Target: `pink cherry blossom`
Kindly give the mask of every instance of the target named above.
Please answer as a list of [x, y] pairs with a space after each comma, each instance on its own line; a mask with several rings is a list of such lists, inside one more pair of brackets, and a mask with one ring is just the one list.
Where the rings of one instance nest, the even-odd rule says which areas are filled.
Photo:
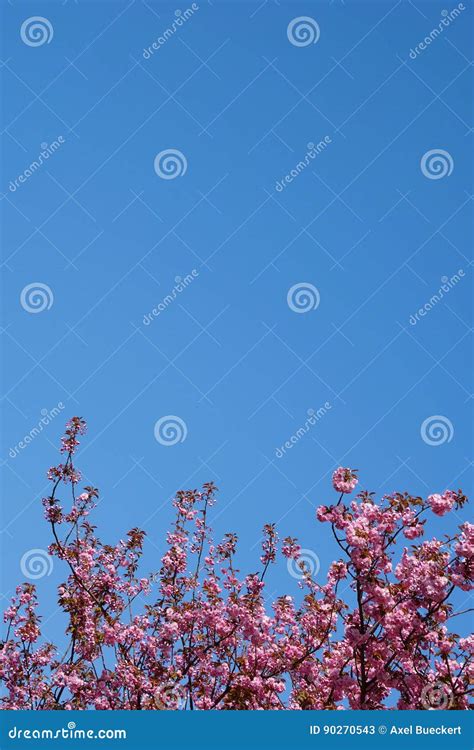
[[428, 502], [432, 510], [436, 515], [443, 516], [451, 510], [456, 500], [456, 493], [448, 490], [441, 495], [439, 494], [433, 494], [428, 497]]
[[348, 494], [354, 490], [358, 482], [356, 470], [340, 467], [333, 473], [332, 481], [334, 489], [338, 492]]
[[[53, 645], [43, 637], [36, 588], [31, 582], [19, 585], [4, 615], [5, 634], [0, 644], [0, 708], [19, 710], [180, 710], [241, 710], [388, 709], [468, 709], [474, 681], [474, 637], [459, 637], [460, 624], [469, 611], [463, 601], [473, 586], [474, 556], [474, 525], [465, 521], [455, 535], [441, 539], [423, 539], [428, 516], [461, 509], [467, 500], [460, 490], [430, 495], [427, 499], [398, 492], [377, 499], [365, 490], [346, 505], [342, 495], [353, 491], [357, 482], [354, 470], [339, 468], [332, 479], [340, 498], [317, 509], [317, 518], [328, 530], [338, 556], [329, 566], [327, 576], [299, 566], [299, 557], [309, 553], [290, 535], [280, 543], [275, 525], [269, 522], [263, 529], [260, 562], [251, 573], [241, 574], [237, 564], [237, 536], [230, 532], [216, 543], [208, 519], [217, 494], [212, 482], [197, 490], [180, 490], [173, 501], [175, 516], [157, 572], [145, 575], [139, 570], [146, 534], [133, 527], [117, 543], [103, 543], [90, 519], [99, 493], [91, 485], [76, 493], [79, 475], [73, 461], [86, 423], [76, 416], [68, 423], [61, 447], [63, 462], [49, 470], [51, 492], [43, 501], [45, 519], [51, 534], [49, 551], [65, 574], [56, 591], [65, 622], [65, 640]], [[270, 567], [279, 564], [294, 588], [271, 603], [266, 588]], [[315, 529], [314, 551], [320, 549], [322, 532]], [[58, 497], [67, 489], [71, 499]]]

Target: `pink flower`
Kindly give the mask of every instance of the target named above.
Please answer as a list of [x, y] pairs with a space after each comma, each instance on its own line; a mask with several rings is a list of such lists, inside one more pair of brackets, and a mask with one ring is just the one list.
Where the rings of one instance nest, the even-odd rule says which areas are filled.
[[[35, 585], [29, 582], [18, 586], [4, 617], [4, 635], [0, 637], [0, 709], [13, 710], [335, 710], [359, 709], [375, 710], [444, 708], [468, 710], [474, 675], [474, 637], [460, 638], [451, 626], [451, 618], [467, 614], [459, 597], [461, 611], [449, 601], [453, 591], [471, 591], [474, 560], [474, 525], [466, 522], [444, 542], [433, 538], [421, 543], [427, 507], [440, 515], [467, 502], [461, 490], [423, 498], [400, 492], [380, 498], [364, 490], [348, 502], [318, 507], [317, 519], [328, 523], [341, 560], [330, 563], [327, 578], [309, 575], [322, 536], [317, 534], [310, 549], [301, 549], [296, 537], [286, 536], [279, 552], [277, 528], [271, 523], [263, 527], [262, 571], [244, 576], [236, 565], [237, 536], [227, 532], [219, 545], [214, 542], [208, 514], [216, 489], [212, 483], [199, 490], [179, 490], [174, 502], [176, 518], [167, 534], [159, 571], [142, 578], [140, 570], [146, 532], [134, 527], [114, 545], [102, 541], [96, 527], [87, 520], [99, 492], [89, 485], [76, 495], [77, 471], [72, 459], [86, 424], [76, 417], [68, 425], [63, 443], [64, 463], [52, 468], [53, 487], [43, 503], [52, 537], [47, 551], [62, 571], [57, 600], [67, 623], [68, 647], [59, 649], [45, 639]], [[284, 592], [274, 602], [264, 579], [268, 568], [283, 553], [286, 570], [305, 594], [294, 599]], [[355, 470], [339, 467], [333, 477], [334, 488], [343, 493], [352, 492], [358, 482]], [[399, 554], [397, 548], [403, 535], [413, 542]], [[140, 600], [150, 591], [149, 602]]]
[[415, 524], [409, 527], [405, 527], [403, 532], [405, 537], [410, 540], [412, 540], [423, 535], [424, 530], [422, 524]]
[[444, 495], [436, 494], [430, 495], [428, 498], [428, 502], [433, 512], [437, 515], [442, 516], [451, 510], [457, 497], [455, 493], [449, 490], [442, 494]]
[[316, 511], [316, 516], [319, 521], [322, 522], [329, 520], [331, 520], [326, 516], [329, 512], [329, 508], [326, 506], [319, 506]]
[[359, 482], [355, 470], [348, 468], [339, 467], [333, 474], [332, 480], [334, 489], [338, 492], [343, 493], [351, 493]]

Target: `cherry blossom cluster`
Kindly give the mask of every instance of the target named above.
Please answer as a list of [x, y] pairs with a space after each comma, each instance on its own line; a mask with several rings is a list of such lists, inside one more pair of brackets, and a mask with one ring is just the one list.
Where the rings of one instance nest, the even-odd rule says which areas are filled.
[[[175, 520], [166, 537], [166, 548], [156, 574], [141, 576], [140, 562], [146, 538], [144, 531], [134, 527], [116, 545], [103, 544], [89, 518], [99, 494], [91, 485], [79, 492], [80, 475], [73, 462], [86, 422], [75, 416], [68, 424], [61, 448], [63, 462], [49, 470], [51, 493], [43, 500], [44, 514], [52, 535], [49, 553], [64, 565], [65, 577], [58, 589], [58, 603], [64, 615], [66, 642], [54, 645], [43, 638], [35, 586], [29, 582], [19, 586], [4, 616], [6, 632], [0, 646], [0, 706], [4, 709], [246, 710], [365, 709], [467, 709], [474, 682], [474, 638], [456, 635], [463, 616], [470, 610], [463, 604], [473, 584], [474, 525], [464, 522], [454, 536], [421, 541], [428, 514], [442, 515], [460, 510], [467, 501], [461, 491], [447, 491], [424, 498], [398, 492], [379, 499], [365, 490], [346, 502], [358, 483], [357, 472], [340, 466], [333, 474], [333, 485], [340, 497], [334, 504], [319, 506], [316, 519], [329, 525], [340, 557], [330, 565], [325, 581], [317, 582], [301, 563], [300, 596], [282, 595], [268, 608], [265, 597], [266, 571], [282, 557], [298, 565], [300, 546], [293, 536], [280, 541], [274, 524], [264, 526], [260, 570], [243, 576], [236, 564], [237, 536], [228, 532], [220, 542], [214, 541], [209, 520], [217, 489], [211, 482], [199, 490], [179, 491], [174, 500]], [[72, 496], [66, 504], [59, 495], [66, 488]]]

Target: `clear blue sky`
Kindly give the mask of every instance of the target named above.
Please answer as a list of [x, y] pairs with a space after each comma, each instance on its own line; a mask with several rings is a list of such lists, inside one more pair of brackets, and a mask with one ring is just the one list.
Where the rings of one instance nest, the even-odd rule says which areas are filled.
[[[472, 132], [472, 9], [470, 5], [419, 54], [409, 54], [440, 22], [445, 5], [434, 2], [199, 2], [199, 8], [147, 60], [142, 53], [172, 25], [177, 6], [159, 2], [3, 3], [3, 165], [1, 186], [3, 218], [3, 492], [1, 522], [2, 593], [7, 596], [23, 577], [19, 564], [26, 550], [47, 547], [50, 540], [41, 505], [47, 467], [57, 461], [56, 447], [66, 418], [78, 413], [90, 423], [78, 461], [88, 481], [101, 489], [101, 503], [94, 517], [104, 538], [112, 543], [134, 525], [147, 530], [145, 570], [158, 568], [174, 490], [213, 480], [221, 487], [214, 523], [217, 536], [230, 529], [239, 533], [241, 569], [257, 570], [262, 524], [275, 520], [282, 535], [293, 534], [320, 558], [322, 572], [336, 553], [325, 528], [315, 522], [315, 505], [331, 500], [330, 474], [339, 463], [359, 468], [363, 486], [381, 493], [399, 489], [425, 495], [453, 485], [469, 491], [471, 362]], [[58, 566], [38, 583], [50, 638], [59, 632], [54, 586], [64, 575]], [[167, 414], [179, 417], [188, 429], [185, 441], [168, 447], [155, 440], [155, 422]], [[313, 17], [320, 29], [317, 43], [299, 47], [288, 41], [287, 26], [297, 16]], [[289, 288], [304, 282], [318, 289], [319, 306], [303, 315], [293, 311], [286, 300]], [[186, 157], [185, 174], [163, 180], [153, 168], [157, 153], [177, 149]], [[49, 42], [34, 47], [21, 40], [22, 22], [36, 14], [50, 21]], [[21, 304], [22, 289], [36, 283], [47, 285], [50, 307], [35, 315]], [[274, 453], [306, 422], [308, 409], [317, 410], [328, 401], [332, 408], [280, 459]], [[44, 431], [12, 459], [10, 450], [60, 401], [66, 406]], [[432, 416], [442, 417], [450, 439], [433, 446], [421, 439], [420, 426]], [[422, 155], [441, 148], [449, 175], [433, 180], [421, 170]], [[409, 319], [460, 269], [465, 276], [413, 326]], [[59, 136], [64, 143], [14, 191], [8, 186]], [[197, 276], [148, 326], [142, 320], [195, 268]], [[327, 135], [327, 146], [281, 191], [274, 187]], [[298, 591], [283, 563], [269, 577], [269, 592]], [[448, 534], [470, 511], [429, 522], [430, 534]]]

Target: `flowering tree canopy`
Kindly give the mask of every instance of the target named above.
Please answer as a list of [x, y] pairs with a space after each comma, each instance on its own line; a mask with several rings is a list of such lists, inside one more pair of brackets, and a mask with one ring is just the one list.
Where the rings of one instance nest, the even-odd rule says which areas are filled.
[[[450, 604], [454, 591], [468, 592], [472, 588], [474, 525], [465, 522], [454, 537], [422, 541], [426, 514], [444, 515], [467, 501], [461, 491], [449, 491], [423, 498], [395, 492], [378, 500], [366, 490], [347, 503], [358, 482], [356, 471], [340, 467], [333, 475], [333, 487], [340, 496], [335, 504], [317, 508], [317, 520], [328, 524], [342, 556], [329, 567], [326, 583], [317, 583], [301, 557], [297, 539], [287, 537], [280, 546], [275, 525], [264, 526], [260, 572], [242, 577], [235, 566], [236, 536], [231, 533], [215, 544], [207, 518], [215, 501], [216, 487], [211, 483], [198, 490], [179, 491], [174, 500], [176, 519], [167, 536], [167, 546], [158, 575], [140, 577], [138, 568], [146, 532], [134, 527], [114, 546], [102, 543], [89, 519], [99, 492], [88, 485], [79, 495], [76, 490], [82, 478], [72, 462], [86, 422], [75, 416], [68, 424], [62, 443], [63, 462], [49, 470], [52, 492], [42, 501], [53, 539], [48, 552], [63, 562], [66, 578], [58, 589], [58, 602], [67, 619], [67, 645], [62, 650], [42, 638], [35, 585], [21, 584], [4, 615], [6, 634], [0, 645], [0, 706], [5, 709], [284, 709], [467, 709], [474, 679], [474, 636], [460, 638], [452, 629], [463, 611]], [[265, 574], [280, 553], [300, 569], [301, 603], [284, 594], [267, 611], [264, 601]], [[72, 499], [66, 508], [58, 492], [69, 484]]]

